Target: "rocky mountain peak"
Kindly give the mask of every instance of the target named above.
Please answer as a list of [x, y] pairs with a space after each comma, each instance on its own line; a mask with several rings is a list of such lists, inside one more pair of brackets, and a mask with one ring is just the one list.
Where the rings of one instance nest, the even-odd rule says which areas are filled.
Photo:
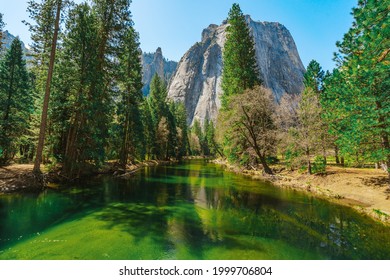
[[[221, 105], [220, 98], [222, 93], [221, 80], [223, 65], [222, 52], [226, 39], [226, 29], [228, 25], [226, 21], [219, 25], [212, 24], [202, 31], [202, 41], [195, 44], [182, 57], [170, 81], [168, 89], [168, 98], [178, 102], [184, 102], [188, 114], [187, 120], [190, 125], [196, 118], [202, 123], [207, 119], [216, 120]], [[289, 31], [282, 24], [275, 22], [260, 22], [254, 21], [247, 15], [246, 20], [255, 42], [256, 58], [261, 78], [265, 86], [271, 89], [277, 102], [283, 94], [299, 94], [303, 87], [303, 75], [305, 70], [300, 58], [294, 41]]]
[[163, 56], [162, 50], [159, 46], [154, 53], [142, 53], [141, 60], [143, 72], [143, 76], [142, 81], [144, 85], [142, 90], [144, 95], [148, 95], [150, 88], [150, 83], [153, 77], [156, 73], [168, 83], [169, 80], [175, 70], [177, 66], [177, 62], [167, 60]]

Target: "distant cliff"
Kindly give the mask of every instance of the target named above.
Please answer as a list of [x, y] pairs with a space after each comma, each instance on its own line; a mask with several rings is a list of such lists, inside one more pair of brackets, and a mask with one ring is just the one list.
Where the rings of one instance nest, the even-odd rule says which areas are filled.
[[[220, 105], [220, 97], [222, 93], [221, 84], [221, 78], [223, 66], [222, 52], [226, 38], [226, 31], [227, 23], [225, 22], [221, 25], [211, 25], [202, 32], [202, 40], [191, 47], [181, 59], [170, 81], [168, 89], [168, 98], [185, 103], [188, 115], [187, 120], [190, 125], [196, 117], [202, 124], [205, 119], [216, 120]], [[271, 89], [277, 102], [284, 93], [291, 94], [300, 93], [303, 87], [303, 75], [305, 70], [300, 58], [294, 41], [289, 31], [281, 23], [271, 22], [256, 22], [246, 15], [246, 19], [255, 42], [256, 56], [260, 74], [265, 86]]]
[[148, 95], [150, 88], [150, 84], [151, 80], [156, 73], [168, 83], [177, 66], [177, 62], [168, 60], [163, 57], [161, 48], [157, 48], [156, 53], [142, 53], [141, 60], [143, 72], [143, 77], [142, 81], [144, 85], [142, 90], [144, 95]]
[[[17, 37], [11, 34], [10, 34], [8, 30], [7, 30], [3, 32], [2, 41], [3, 45], [1, 46], [5, 49], [9, 49], [11, 47], [12, 41]], [[32, 59], [31, 54], [29, 54], [29, 50], [26, 45], [22, 42], [22, 48], [23, 52], [25, 55], [25, 59], [29, 60]]]

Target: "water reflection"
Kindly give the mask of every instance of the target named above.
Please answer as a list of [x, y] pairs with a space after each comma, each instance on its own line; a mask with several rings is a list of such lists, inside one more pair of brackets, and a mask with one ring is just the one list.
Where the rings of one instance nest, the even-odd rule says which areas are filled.
[[[39, 195], [0, 197], [0, 249], [15, 246], [20, 250], [37, 240], [37, 234], [52, 236], [66, 236], [76, 244], [80, 251], [79, 256], [75, 256], [75, 249], [69, 257], [65, 247], [54, 247], [64, 252], [63, 258], [102, 258], [101, 252], [86, 254], [89, 243], [77, 243], [81, 236], [88, 235], [93, 237], [100, 250], [105, 252], [113, 248], [107, 256], [112, 259], [124, 258], [135, 259], [324, 259], [390, 259], [390, 229], [358, 215], [350, 209], [332, 204], [294, 191], [276, 188], [271, 185], [226, 172], [221, 167], [202, 161], [191, 161], [182, 165], [151, 168], [147, 168], [127, 181], [105, 177], [67, 187], [60, 191], [47, 191]], [[19, 258], [18, 256], [0, 252], [0, 258]], [[57, 258], [44, 252], [33, 258]], [[95, 228], [94, 232], [85, 232], [91, 225]], [[104, 234], [110, 234], [110, 243], [104, 242], [108, 237]], [[42, 249], [36, 246], [36, 252]]]

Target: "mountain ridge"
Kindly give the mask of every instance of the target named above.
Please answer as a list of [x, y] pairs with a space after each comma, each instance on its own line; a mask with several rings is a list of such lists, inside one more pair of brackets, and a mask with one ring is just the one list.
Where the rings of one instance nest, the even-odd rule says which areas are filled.
[[[211, 24], [202, 31], [201, 41], [194, 44], [182, 57], [170, 81], [168, 88], [168, 98], [177, 102], [184, 102], [188, 113], [187, 122], [191, 125], [196, 118], [202, 123], [207, 119], [216, 120], [221, 105], [220, 98], [222, 93], [221, 82], [223, 64], [222, 53], [226, 38], [226, 29], [228, 25], [225, 20], [221, 25]], [[303, 88], [303, 76], [305, 69], [300, 58], [294, 41], [289, 31], [282, 24], [275, 22], [266, 22], [254, 21], [247, 15], [246, 20], [255, 42], [256, 58], [259, 67], [260, 77], [263, 81], [265, 86], [271, 89], [277, 102], [283, 94], [299, 94]]]

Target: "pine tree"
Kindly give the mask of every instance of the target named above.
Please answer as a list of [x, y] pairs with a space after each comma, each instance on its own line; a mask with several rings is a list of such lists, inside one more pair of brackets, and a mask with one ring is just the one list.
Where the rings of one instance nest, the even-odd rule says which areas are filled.
[[304, 83], [305, 87], [310, 88], [314, 91], [318, 93], [320, 93], [323, 89], [323, 83], [325, 75], [325, 74], [320, 65], [317, 61], [313, 60], [311, 60], [304, 75]]
[[325, 99], [323, 103], [327, 105], [326, 111], [330, 120], [336, 125], [335, 129], [338, 133], [337, 143], [344, 154], [358, 154], [367, 161], [384, 163], [385, 168], [390, 166], [390, 102], [389, 98], [390, 84], [389, 58], [390, 48], [389, 36], [390, 32], [390, 12], [388, 1], [372, 0], [360, 0], [357, 7], [353, 9], [354, 22], [351, 28], [344, 36], [343, 40], [337, 43], [340, 52], [335, 57], [340, 69], [334, 72], [327, 87]]
[[223, 62], [222, 85], [223, 92], [222, 99], [222, 108], [226, 108], [230, 96], [243, 93], [245, 89], [252, 88], [256, 85], [260, 84], [260, 80], [255, 53], [254, 42], [244, 16], [238, 4], [233, 4], [228, 16], [228, 23], [226, 39], [223, 52]]
[[77, 177], [87, 161], [96, 163], [102, 161], [102, 155], [105, 147], [96, 139], [100, 129], [96, 116], [99, 110], [105, 109], [97, 93], [90, 90], [97, 81], [98, 76], [95, 71], [97, 66], [97, 48], [99, 44], [98, 29], [98, 18], [87, 3], [76, 5], [70, 12], [66, 25], [67, 32], [64, 36], [63, 47], [58, 57], [59, 65], [55, 74], [55, 79], [51, 112], [52, 130], [55, 135], [54, 145], [57, 156], [63, 163], [63, 173], [69, 178]]
[[46, 74], [45, 91], [42, 109], [40, 128], [37, 150], [34, 165], [34, 173], [40, 173], [40, 166], [42, 159], [47, 123], [47, 118], [51, 87], [52, 78], [54, 70], [55, 59], [57, 47], [57, 43], [60, 24], [61, 13], [64, 8], [65, 1], [61, 0], [53, 1], [45, 0], [40, 4], [30, 0], [28, 10], [30, 12], [30, 16], [36, 21], [37, 25], [30, 25], [30, 29], [33, 33], [32, 38], [35, 43], [33, 46], [36, 51], [41, 54], [40, 58], [43, 65], [45, 65], [45, 61], [49, 47], [50, 45], [50, 52], [47, 71]]
[[138, 156], [143, 158], [143, 131], [141, 114], [140, 109], [140, 105], [143, 100], [142, 89], [142, 71], [139, 47], [138, 36], [133, 27], [129, 27], [122, 43], [123, 45], [123, 49], [119, 57], [120, 61], [120, 69], [118, 77], [120, 84], [120, 91], [121, 99], [118, 105], [118, 113], [119, 124], [121, 128], [121, 148], [119, 154], [120, 163], [125, 167], [129, 159], [133, 161]]
[[[317, 104], [312, 104], [314, 105], [322, 106], [319, 103], [324, 93], [324, 87], [325, 73], [319, 63], [315, 60], [311, 60], [307, 66], [307, 70], [304, 75], [304, 83], [306, 90], [310, 90], [317, 95]], [[315, 121], [321, 122], [318, 125], [319, 128], [317, 132], [318, 141], [319, 141], [322, 152], [323, 158], [326, 164], [327, 158], [327, 150], [329, 146], [331, 146], [329, 142], [331, 138], [328, 132], [329, 129], [328, 124], [324, 119], [323, 115]]]
[[150, 106], [150, 110], [154, 131], [156, 131], [155, 137], [155, 141], [153, 149], [153, 155], [159, 159], [166, 159], [168, 156], [168, 136], [170, 129], [172, 126], [172, 119], [169, 107], [166, 101], [167, 93], [166, 86], [162, 78], [155, 74], [151, 82], [150, 89], [150, 93], [148, 97], [148, 101]]
[[20, 144], [21, 137], [26, 134], [28, 129], [29, 117], [32, 112], [32, 94], [25, 60], [23, 58], [22, 44], [18, 37], [12, 41], [11, 47], [7, 52], [0, 64], [0, 150], [0, 163], [4, 163], [13, 158]]
[[190, 150], [188, 133], [187, 116], [186, 109], [184, 103], [179, 103], [175, 104], [175, 109], [174, 111], [177, 128], [178, 140], [178, 152], [176, 158], [180, 159], [185, 156], [190, 154]]
[[3, 14], [0, 13], [0, 54], [2, 51], [2, 47], [3, 41], [2, 43], [3, 37], [3, 29], [5, 25], [3, 21]]
[[216, 135], [215, 128], [214, 124], [212, 120], [206, 120], [204, 128], [205, 132], [205, 136], [207, 140], [209, 151], [209, 155], [214, 156], [218, 153], [219, 154], [221, 155], [218, 145], [216, 141]]

